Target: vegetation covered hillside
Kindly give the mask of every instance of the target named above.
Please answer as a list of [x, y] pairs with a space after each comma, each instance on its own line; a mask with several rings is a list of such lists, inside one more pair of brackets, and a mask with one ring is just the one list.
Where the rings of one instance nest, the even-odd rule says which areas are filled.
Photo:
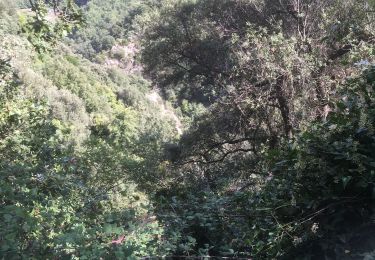
[[132, 0], [84, 1], [62, 0], [0, 1], [0, 258], [5, 259], [287, 259], [375, 259], [375, 37], [375, 2], [371, 0]]

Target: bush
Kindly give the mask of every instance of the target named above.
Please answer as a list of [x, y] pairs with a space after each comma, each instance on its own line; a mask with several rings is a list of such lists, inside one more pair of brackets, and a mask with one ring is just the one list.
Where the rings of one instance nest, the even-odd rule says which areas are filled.
[[[178, 246], [174, 249], [181, 254], [201, 254], [207, 248], [209, 255], [225, 255], [249, 257], [256, 259], [300, 259], [336, 257], [337, 259], [356, 258], [365, 255], [370, 255], [374, 247], [372, 236], [374, 229], [372, 217], [375, 211], [374, 203], [375, 153], [375, 68], [369, 68], [362, 77], [350, 80], [341, 90], [340, 98], [325, 122], [317, 121], [313, 122], [293, 140], [283, 142], [283, 148], [264, 149], [255, 169], [247, 169], [247, 171], [260, 170], [260, 175], [250, 175], [252, 185], [235, 191], [227, 190], [221, 186], [213, 187], [195, 176], [179, 173], [181, 186], [174, 181], [168, 188], [160, 190], [158, 194], [158, 215], [165, 223], [169, 223], [169, 234]], [[194, 243], [188, 245], [186, 240], [189, 236], [193, 238]], [[230, 170], [221, 164], [219, 171]], [[220, 177], [225, 187], [225, 177]], [[189, 171], [188, 167], [179, 170]], [[216, 186], [220, 183], [216, 178]]]

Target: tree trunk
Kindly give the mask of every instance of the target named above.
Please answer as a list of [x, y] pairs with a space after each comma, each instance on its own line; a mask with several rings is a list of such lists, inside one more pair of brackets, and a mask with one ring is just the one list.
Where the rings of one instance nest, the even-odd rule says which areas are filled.
[[291, 124], [290, 116], [290, 112], [287, 100], [285, 97], [283, 89], [284, 82], [286, 77], [282, 75], [277, 78], [277, 81], [275, 86], [276, 98], [278, 103], [278, 107], [280, 110], [283, 122], [285, 135], [288, 139], [293, 137], [293, 128]]

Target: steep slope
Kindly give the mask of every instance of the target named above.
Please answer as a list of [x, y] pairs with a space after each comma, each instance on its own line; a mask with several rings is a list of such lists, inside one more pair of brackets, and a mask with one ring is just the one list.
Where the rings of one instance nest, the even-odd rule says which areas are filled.
[[147, 99], [149, 83], [138, 74], [127, 74], [91, 62], [77, 55], [65, 44], [59, 43], [48, 52], [38, 53], [27, 39], [27, 35], [19, 34], [17, 11], [10, 6], [8, 11], [1, 9], [0, 48], [0, 152], [2, 156], [0, 162], [0, 216], [2, 220], [0, 226], [0, 257], [19, 258], [104, 258], [108, 259], [141, 256], [160, 253], [159, 241], [154, 238], [163, 235], [162, 226], [153, 217], [153, 208], [147, 196], [138, 189], [136, 183], [149, 172], [156, 173], [161, 155], [161, 146], [176, 136], [172, 120], [167, 121], [157, 105], [153, 106]]

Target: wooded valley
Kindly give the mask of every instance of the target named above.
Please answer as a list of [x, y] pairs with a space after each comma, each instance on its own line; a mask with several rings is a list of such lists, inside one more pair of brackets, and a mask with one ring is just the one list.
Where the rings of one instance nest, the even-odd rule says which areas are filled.
[[0, 0], [0, 259], [285, 259], [318, 260], [375, 259], [375, 0], [55, 0]]

